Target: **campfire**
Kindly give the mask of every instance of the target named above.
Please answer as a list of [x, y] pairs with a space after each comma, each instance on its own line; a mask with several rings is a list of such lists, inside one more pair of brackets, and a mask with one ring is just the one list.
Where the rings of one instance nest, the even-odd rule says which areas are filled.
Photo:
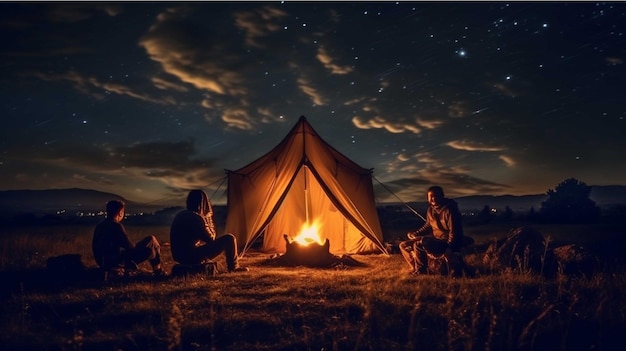
[[299, 233], [293, 238], [286, 234], [283, 235], [286, 242], [286, 251], [282, 258], [293, 265], [320, 266], [325, 266], [332, 262], [336, 257], [329, 252], [330, 244], [328, 239], [323, 241], [318, 232], [318, 225], [316, 221], [312, 223], [304, 223]]
[[[313, 223], [307, 223], [303, 224], [301, 229], [299, 233], [295, 238], [291, 239], [291, 242], [296, 242], [300, 245], [305, 246], [316, 243], [322, 246], [324, 243], [318, 233], [318, 221], [314, 221]], [[285, 239], [290, 243], [289, 237]]]

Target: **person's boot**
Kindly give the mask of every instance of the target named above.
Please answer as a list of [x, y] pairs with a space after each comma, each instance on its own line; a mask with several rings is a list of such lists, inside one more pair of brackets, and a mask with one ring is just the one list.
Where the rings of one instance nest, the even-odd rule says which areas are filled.
[[125, 262], [124, 270], [124, 274], [126, 277], [138, 275], [136, 274], [139, 272], [139, 268], [137, 264], [133, 261], [131, 260], [129, 260]]
[[228, 270], [228, 272], [245, 272], [249, 271], [249, 267], [237, 266], [233, 268]]
[[167, 276], [167, 274], [163, 269], [161, 265], [162, 264], [159, 264], [153, 267], [153, 276], [159, 277], [163, 277]]

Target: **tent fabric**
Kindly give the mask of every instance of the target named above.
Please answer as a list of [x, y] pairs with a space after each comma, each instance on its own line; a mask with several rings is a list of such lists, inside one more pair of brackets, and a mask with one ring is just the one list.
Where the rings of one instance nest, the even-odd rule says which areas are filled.
[[228, 210], [225, 230], [237, 237], [241, 257], [258, 237], [263, 236], [262, 252], [283, 253], [287, 250], [284, 234], [295, 237], [306, 223], [317, 222], [322, 241], [329, 238], [331, 254], [345, 254], [386, 252], [382, 239], [382, 232], [375, 203], [372, 180], [372, 171], [359, 166], [321, 139], [303, 115], [293, 128], [275, 148], [251, 163], [237, 170], [227, 172], [228, 183], [227, 194]]

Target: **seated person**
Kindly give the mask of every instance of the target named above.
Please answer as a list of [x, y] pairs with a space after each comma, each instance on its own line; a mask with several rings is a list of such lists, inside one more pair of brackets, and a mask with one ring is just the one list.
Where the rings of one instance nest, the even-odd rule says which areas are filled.
[[188, 193], [186, 204], [186, 209], [178, 213], [171, 224], [170, 233], [171, 250], [173, 259], [177, 262], [183, 264], [199, 264], [213, 259], [223, 252], [225, 256], [228, 271], [248, 271], [247, 267], [238, 266], [237, 240], [235, 236], [230, 233], [217, 237], [214, 223], [212, 206], [205, 192], [201, 190], [193, 190]]
[[402, 254], [411, 268], [413, 274], [426, 274], [428, 265], [428, 254], [435, 256], [445, 255], [450, 257], [451, 253], [460, 250], [464, 241], [462, 223], [462, 216], [455, 201], [451, 199], [445, 198], [444, 193], [442, 188], [438, 186], [433, 186], [428, 189], [427, 198], [429, 205], [425, 224], [418, 230], [407, 234], [409, 240], [402, 242], [399, 247]]
[[100, 223], [95, 228], [92, 241], [92, 249], [94, 258], [99, 267], [106, 271], [119, 275], [138, 270], [137, 264], [147, 260], [150, 262], [155, 275], [165, 275], [161, 265], [161, 260], [160, 245], [155, 236], [147, 236], [135, 244], [130, 241], [124, 227], [121, 223], [125, 214], [125, 206], [124, 202], [117, 200], [112, 200], [107, 203], [106, 208], [106, 218]]

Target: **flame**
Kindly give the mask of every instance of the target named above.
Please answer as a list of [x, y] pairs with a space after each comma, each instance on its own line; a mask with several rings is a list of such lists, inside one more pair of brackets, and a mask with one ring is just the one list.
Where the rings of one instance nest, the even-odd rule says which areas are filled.
[[312, 243], [317, 243], [323, 246], [323, 242], [321, 238], [318, 233], [318, 221], [314, 221], [313, 223], [307, 223], [309, 222], [303, 224], [301, 229], [297, 236], [292, 240], [297, 242], [301, 245], [306, 246]]

